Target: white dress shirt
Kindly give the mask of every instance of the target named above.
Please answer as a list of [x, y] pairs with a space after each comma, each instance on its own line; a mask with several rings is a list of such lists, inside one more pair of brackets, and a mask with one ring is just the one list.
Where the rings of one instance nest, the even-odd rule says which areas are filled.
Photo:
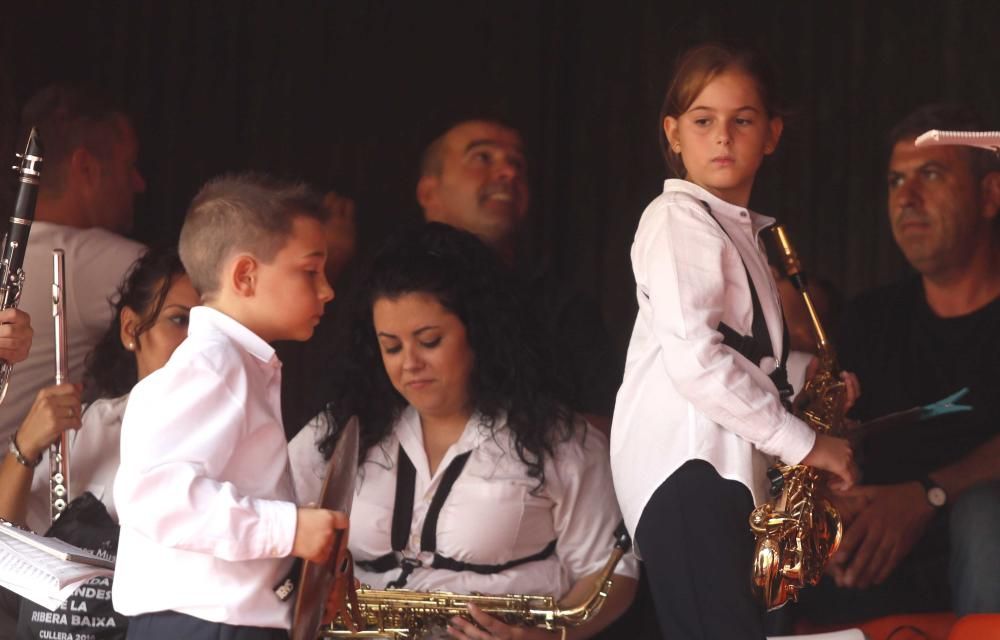
[[[448, 591], [460, 593], [564, 595], [580, 577], [599, 571], [612, 551], [614, 530], [620, 519], [611, 481], [606, 438], [589, 425], [555, 448], [555, 458], [545, 458], [545, 484], [536, 492], [537, 480], [527, 475], [527, 468], [514, 452], [512, 435], [499, 419], [494, 432], [481, 425], [480, 415], [473, 415], [459, 440], [449, 448], [433, 476], [429, 470], [418, 412], [407, 406], [389, 437], [369, 451], [359, 471], [352, 512], [349, 546], [356, 560], [371, 560], [392, 552], [391, 531], [400, 444], [415, 467], [415, 495], [409, 540], [403, 555], [425, 563], [409, 576], [404, 588], [423, 591]], [[473, 451], [441, 509], [437, 529], [437, 553], [468, 563], [495, 565], [536, 554], [556, 539], [556, 551], [546, 559], [525, 563], [491, 575], [429, 568], [434, 553], [420, 551], [420, 536], [430, 503], [451, 460], [467, 451]], [[301, 501], [316, 501], [327, 466], [315, 444], [325, 432], [325, 421], [316, 417], [288, 446], [297, 492]], [[400, 575], [400, 568], [376, 574], [357, 567], [355, 575], [361, 582], [380, 589]], [[615, 570], [618, 575], [638, 577], [637, 560], [629, 553]]]
[[[121, 423], [129, 396], [127, 394], [118, 398], [97, 400], [86, 407], [81, 417], [82, 425], [80, 429], [69, 431], [70, 493], [71, 500], [88, 491], [105, 505], [110, 516], [117, 522], [117, 517], [112, 488], [119, 464]], [[35, 469], [27, 505], [26, 523], [33, 531], [44, 532], [50, 527], [50, 468], [47, 449], [43, 461]]]
[[213, 309], [200, 306], [191, 310], [188, 336], [164, 366], [135, 385], [124, 415], [121, 440], [121, 466], [113, 488], [121, 529], [113, 595], [115, 609], [127, 616], [170, 609], [213, 622], [260, 627], [289, 628], [292, 604], [279, 601], [272, 590], [290, 569], [297, 514], [280, 409], [280, 363], [269, 345], [237, 321]]
[[107, 330], [114, 311], [109, 303], [128, 269], [145, 250], [143, 245], [100, 228], [83, 229], [39, 221], [32, 224], [24, 259], [25, 285], [18, 307], [31, 316], [34, 333], [30, 352], [26, 360], [17, 364], [0, 415], [0, 442], [6, 443], [9, 435], [17, 429], [28, 413], [39, 390], [54, 383], [54, 331], [51, 288], [53, 273], [52, 249], [61, 247], [65, 252], [67, 352], [70, 381], [79, 382], [83, 379], [85, 358]]
[[[782, 353], [782, 319], [779, 297], [757, 234], [774, 220], [726, 202], [686, 180], [666, 180], [664, 192], [643, 211], [631, 252], [639, 309], [628, 349], [624, 379], [617, 397], [611, 433], [611, 464], [617, 496], [628, 528], [633, 535], [645, 505], [658, 487], [687, 460], [698, 459], [711, 463], [722, 477], [739, 481], [749, 488], [756, 505], [767, 499], [766, 470], [774, 455], [793, 465], [807, 455], [816, 439], [812, 429], [784, 409], [769, 374], [775, 362], [753, 363], [721, 342], [720, 321], [743, 335], [751, 334], [752, 304], [743, 263], [751, 276], [760, 300], [775, 354]], [[708, 205], [729, 236], [714, 221], [701, 202]]]

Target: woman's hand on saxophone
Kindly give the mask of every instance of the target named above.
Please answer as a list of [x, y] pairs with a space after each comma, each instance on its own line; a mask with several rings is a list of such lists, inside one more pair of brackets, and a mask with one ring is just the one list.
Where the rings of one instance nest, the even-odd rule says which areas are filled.
[[824, 470], [834, 475], [836, 479], [829, 484], [832, 488], [838, 490], [847, 490], [856, 483], [858, 476], [858, 471], [853, 459], [853, 452], [847, 440], [817, 433], [813, 448], [800, 464]]
[[0, 358], [13, 364], [26, 359], [30, 349], [33, 332], [28, 314], [15, 308], [0, 310]]
[[496, 618], [486, 613], [474, 604], [469, 604], [469, 612], [475, 623], [460, 617], [451, 618], [448, 628], [448, 634], [452, 637], [461, 640], [482, 640], [493, 639], [516, 640], [558, 640], [562, 637], [560, 631], [551, 631], [535, 627], [516, 626], [508, 625]]
[[39, 391], [32, 406], [17, 432], [17, 444], [23, 454], [29, 459], [36, 459], [67, 429], [79, 429], [81, 425], [81, 400], [82, 386], [74, 383], [64, 383], [47, 387]]

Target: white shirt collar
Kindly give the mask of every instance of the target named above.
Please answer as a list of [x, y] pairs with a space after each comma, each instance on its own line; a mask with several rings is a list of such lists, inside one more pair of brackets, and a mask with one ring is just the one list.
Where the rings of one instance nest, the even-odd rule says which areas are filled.
[[190, 310], [188, 334], [192, 336], [210, 336], [214, 334], [220, 334], [230, 339], [256, 358], [264, 363], [274, 366], [280, 366], [280, 362], [277, 358], [274, 348], [256, 334], [236, 320], [222, 312], [208, 306], [196, 306]]
[[664, 182], [664, 193], [675, 192], [682, 192], [707, 203], [713, 214], [720, 215], [735, 222], [745, 223], [749, 222], [752, 226], [754, 233], [775, 223], [775, 219], [771, 217], [757, 213], [745, 207], [737, 206], [722, 199], [703, 188], [689, 181], [680, 179], [669, 179]]
[[[423, 438], [419, 413], [412, 405], [408, 405], [401, 414], [396, 432], [397, 437], [416, 467], [429, 475], [429, 470], [426, 464], [426, 453], [423, 446]], [[477, 448], [492, 431], [485, 425], [483, 415], [476, 411], [470, 417], [460, 438], [451, 446], [439, 465], [436, 475], [443, 471], [453, 458], [459, 455]], [[499, 419], [497, 424], [503, 424], [503, 420]]]

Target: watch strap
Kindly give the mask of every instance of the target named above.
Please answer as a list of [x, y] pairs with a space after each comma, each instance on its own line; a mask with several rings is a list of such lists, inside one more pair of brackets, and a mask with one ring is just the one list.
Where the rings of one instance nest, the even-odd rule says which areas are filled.
[[[927, 474], [917, 478], [925, 490], [925, 496], [929, 504], [935, 508], [941, 508], [947, 501], [947, 492]], [[940, 499], [935, 500], [932, 496], [932, 492], [940, 494]]]

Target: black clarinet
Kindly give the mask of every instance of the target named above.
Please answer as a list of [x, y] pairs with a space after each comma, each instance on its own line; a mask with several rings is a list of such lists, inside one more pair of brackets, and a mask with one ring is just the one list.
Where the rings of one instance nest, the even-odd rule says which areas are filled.
[[[0, 258], [0, 310], [17, 307], [24, 284], [25, 276], [22, 266], [29, 235], [34, 216], [43, 159], [43, 149], [36, 130], [32, 128], [24, 153], [15, 155], [21, 161], [12, 168], [18, 173], [19, 186], [14, 211], [10, 219], [9, 227], [3, 239], [3, 252]], [[0, 404], [5, 398], [13, 368], [10, 362], [0, 359]]]

